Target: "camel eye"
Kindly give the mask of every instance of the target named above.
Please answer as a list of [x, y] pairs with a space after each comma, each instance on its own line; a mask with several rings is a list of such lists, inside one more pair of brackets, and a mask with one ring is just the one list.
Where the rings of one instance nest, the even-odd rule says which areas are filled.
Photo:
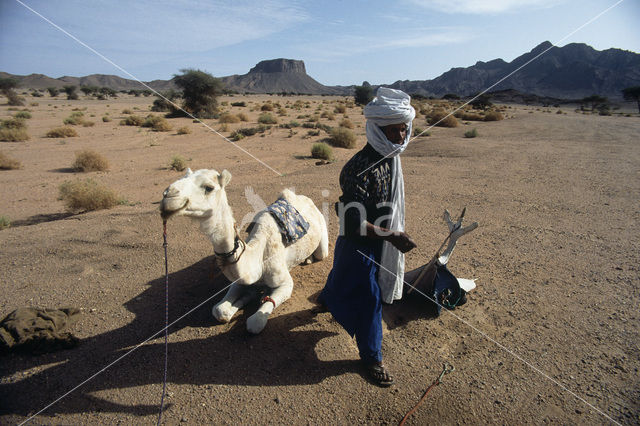
[[204, 186], [205, 193], [207, 194], [211, 193], [214, 189], [214, 187], [207, 185], [208, 186]]

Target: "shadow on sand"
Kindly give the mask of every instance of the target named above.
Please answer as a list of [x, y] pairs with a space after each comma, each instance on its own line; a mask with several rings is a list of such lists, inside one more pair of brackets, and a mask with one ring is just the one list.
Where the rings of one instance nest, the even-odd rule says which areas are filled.
[[[188, 340], [169, 343], [169, 383], [198, 385], [215, 384], [265, 386], [309, 384], [319, 383], [327, 377], [355, 370], [358, 365], [352, 361], [320, 361], [316, 355], [315, 346], [322, 339], [336, 334], [329, 331], [291, 331], [296, 328], [315, 321], [315, 314], [310, 310], [272, 316], [263, 334], [252, 336], [245, 330], [246, 314], [240, 312], [231, 325], [217, 325], [211, 314], [211, 307], [224, 296], [223, 292], [168, 329], [172, 335], [186, 328], [203, 328], [202, 332], [190, 330], [190, 334], [207, 336]], [[0, 414], [26, 416], [41, 409], [129, 351], [133, 347], [161, 330], [164, 325], [164, 276], [148, 283], [150, 288], [126, 303], [125, 307], [136, 315], [132, 322], [123, 327], [85, 339], [74, 349], [36, 356], [6, 355], [0, 359], [0, 375], [6, 379], [0, 387]], [[104, 390], [119, 389], [158, 383], [158, 397], [161, 389], [164, 361], [164, 341], [161, 333], [155, 340], [142, 346], [41, 414], [49, 417], [58, 414], [102, 411], [146, 415], [158, 412], [158, 405], [124, 405], [99, 398], [93, 393]], [[212, 284], [210, 273], [213, 259], [209, 257], [170, 275], [170, 303], [169, 323], [228, 285], [228, 281], [220, 273]], [[22, 379], [14, 377], [15, 383], [6, 383], [8, 376], [39, 366], [60, 363]], [[217, 326], [228, 330], [215, 335], [210, 335], [211, 327]], [[247, 307], [246, 312], [253, 313], [258, 306], [254, 304]], [[305, 374], [290, 374], [301, 370]]]

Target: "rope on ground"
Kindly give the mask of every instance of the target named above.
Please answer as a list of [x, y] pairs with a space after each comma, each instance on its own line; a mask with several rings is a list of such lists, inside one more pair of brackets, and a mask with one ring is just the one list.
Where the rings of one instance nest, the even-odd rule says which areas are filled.
[[400, 422], [398, 426], [403, 426], [408, 418], [417, 410], [420, 405], [426, 398], [431, 389], [440, 384], [444, 376], [445, 375], [451, 373], [456, 369], [450, 364], [445, 362], [443, 366], [443, 369], [440, 375], [427, 389], [419, 401], [403, 418]]

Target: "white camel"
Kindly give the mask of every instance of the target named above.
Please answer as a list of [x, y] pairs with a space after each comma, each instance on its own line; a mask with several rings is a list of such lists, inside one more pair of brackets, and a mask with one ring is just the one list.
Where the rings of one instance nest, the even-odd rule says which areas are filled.
[[258, 311], [247, 319], [247, 331], [256, 334], [263, 330], [271, 312], [291, 296], [294, 285], [289, 269], [309, 259], [321, 260], [328, 256], [328, 233], [325, 219], [312, 200], [305, 196], [296, 194], [286, 188], [281, 194], [300, 214], [310, 224], [307, 233], [295, 242], [285, 247], [279, 227], [272, 215], [266, 210], [258, 211], [253, 220], [254, 224], [245, 243], [238, 235], [231, 208], [228, 203], [225, 188], [231, 179], [231, 172], [202, 169], [194, 172], [188, 169], [186, 175], [173, 183], [164, 191], [160, 209], [164, 219], [180, 215], [188, 216], [198, 221], [201, 230], [210, 240], [222, 271], [227, 278], [233, 282], [221, 302], [215, 305], [212, 310], [214, 317], [221, 322], [228, 322], [251, 298], [249, 286], [261, 280], [272, 292], [265, 296]]

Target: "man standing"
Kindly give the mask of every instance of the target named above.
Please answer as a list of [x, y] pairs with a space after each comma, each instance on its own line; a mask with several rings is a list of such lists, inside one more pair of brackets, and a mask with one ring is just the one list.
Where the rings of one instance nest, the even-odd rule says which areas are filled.
[[410, 97], [402, 91], [380, 87], [374, 99], [365, 106], [367, 145], [346, 163], [340, 174], [340, 183], [343, 193], [336, 207], [340, 222], [340, 234], [336, 242], [333, 267], [319, 299], [351, 336], [355, 335], [361, 359], [371, 380], [379, 386], [389, 386], [395, 382], [382, 362], [382, 303], [390, 303], [401, 298], [404, 272], [404, 254], [417, 246], [404, 231], [404, 184], [399, 154], [404, 151], [410, 139], [415, 111], [410, 103]]

